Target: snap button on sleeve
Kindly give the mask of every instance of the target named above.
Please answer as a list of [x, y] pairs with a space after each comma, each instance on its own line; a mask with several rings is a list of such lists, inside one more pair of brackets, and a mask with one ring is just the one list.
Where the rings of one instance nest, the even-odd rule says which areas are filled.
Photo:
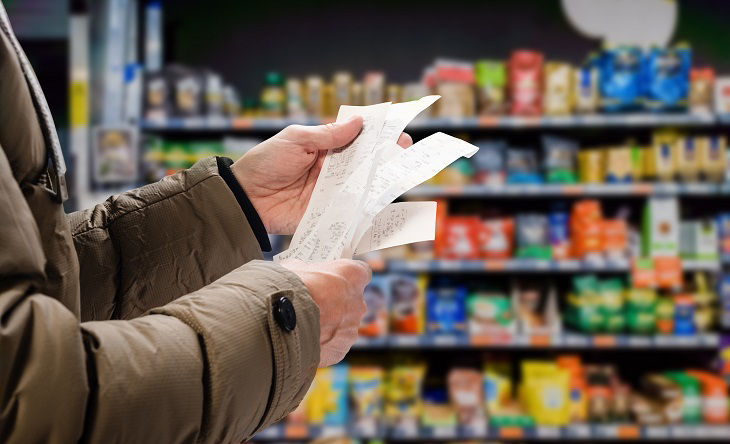
[[296, 315], [294, 307], [289, 298], [282, 296], [273, 303], [273, 316], [281, 328], [288, 332], [293, 331], [296, 326]]

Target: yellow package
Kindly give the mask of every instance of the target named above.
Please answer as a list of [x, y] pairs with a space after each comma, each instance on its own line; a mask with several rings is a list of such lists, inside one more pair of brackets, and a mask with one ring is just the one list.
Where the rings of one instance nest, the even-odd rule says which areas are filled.
[[648, 176], [663, 181], [672, 181], [676, 172], [677, 159], [676, 150], [678, 135], [672, 131], [656, 131], [653, 136], [651, 149], [646, 163]]
[[348, 404], [348, 395], [347, 390], [349, 367], [344, 364], [338, 364], [330, 367], [318, 369], [316, 374], [308, 397], [307, 408], [307, 416], [310, 424], [325, 425], [343, 425], [347, 422]]
[[421, 364], [414, 364], [406, 365], [402, 364], [392, 367], [388, 373], [385, 397], [385, 414], [389, 424], [395, 426], [402, 424], [411, 424], [418, 421], [421, 411], [421, 397], [423, 381], [425, 374], [425, 366]]
[[512, 397], [511, 366], [509, 361], [489, 361], [484, 367], [483, 371], [486, 409], [489, 415], [501, 414], [510, 402]]
[[334, 108], [335, 112], [335, 116], [341, 105], [353, 105], [352, 90], [352, 75], [348, 72], [338, 72], [333, 75], [334, 97]]
[[323, 101], [322, 108], [322, 116], [327, 118], [331, 118], [335, 117], [337, 113], [339, 108], [336, 106], [335, 87], [333, 84], [325, 84], [323, 87], [323, 93], [322, 97]]
[[332, 377], [330, 368], [322, 368], [318, 369], [311, 387], [309, 391], [307, 406], [307, 416], [310, 424], [323, 424], [328, 413], [336, 412], [337, 406], [337, 394], [332, 388]]
[[604, 176], [604, 157], [601, 149], [587, 149], [579, 151], [578, 157], [579, 177], [581, 183], [602, 183]]
[[521, 397], [528, 412], [538, 425], [562, 426], [568, 424], [571, 412], [570, 397], [570, 374], [567, 370], [559, 369], [554, 362], [538, 361], [523, 361], [523, 383], [521, 389]]
[[324, 97], [324, 83], [321, 77], [317, 76], [311, 76], [306, 79], [305, 87], [306, 91], [306, 108], [308, 116], [320, 117], [323, 115]]
[[701, 173], [705, 180], [713, 182], [722, 182], [725, 178], [726, 140], [725, 136], [707, 136], [705, 137], [698, 137], [697, 144], [700, 167]]
[[623, 183], [635, 181], [634, 172], [634, 168], [632, 168], [632, 153], [630, 147], [619, 147], [606, 150], [605, 175], [605, 179], [607, 183]]
[[383, 413], [384, 372], [382, 367], [372, 366], [353, 366], [350, 370], [350, 397], [353, 417], [356, 424], [375, 423], [382, 417]]
[[571, 64], [556, 62], [549, 62], [545, 64], [544, 73], [543, 110], [546, 115], [567, 115], [571, 113], [573, 108], [572, 87], [572, 79], [573, 70]]
[[700, 173], [700, 159], [699, 152], [695, 137], [691, 136], [684, 136], [678, 138], [676, 142], [676, 173], [684, 182], [693, 182], [698, 180]]
[[640, 182], [645, 179], [646, 173], [646, 169], [645, 165], [648, 154], [648, 148], [639, 146], [632, 142], [630, 144], [631, 156], [631, 160], [632, 176], [636, 182]]

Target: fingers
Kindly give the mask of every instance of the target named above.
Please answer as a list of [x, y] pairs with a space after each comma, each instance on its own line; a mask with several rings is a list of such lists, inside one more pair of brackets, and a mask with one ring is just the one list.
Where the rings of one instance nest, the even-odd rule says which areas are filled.
[[370, 281], [372, 277], [372, 271], [370, 267], [367, 263], [357, 260], [341, 259], [335, 262], [341, 269], [342, 275], [356, 288], [364, 288]]
[[404, 148], [407, 148], [413, 145], [413, 141], [410, 135], [409, 134], [404, 132], [399, 137], [397, 144]]
[[363, 124], [363, 119], [359, 116], [354, 116], [342, 122], [336, 122], [310, 127], [299, 127], [307, 141], [320, 150], [325, 150], [337, 148], [347, 145], [350, 142], [359, 134]]

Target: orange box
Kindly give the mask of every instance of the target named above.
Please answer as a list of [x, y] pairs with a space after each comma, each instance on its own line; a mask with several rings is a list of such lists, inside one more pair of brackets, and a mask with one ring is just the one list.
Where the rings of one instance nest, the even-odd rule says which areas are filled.
[[656, 284], [657, 287], [667, 289], [678, 288], [683, 285], [683, 273], [681, 260], [677, 257], [656, 257], [654, 260], [654, 268]]

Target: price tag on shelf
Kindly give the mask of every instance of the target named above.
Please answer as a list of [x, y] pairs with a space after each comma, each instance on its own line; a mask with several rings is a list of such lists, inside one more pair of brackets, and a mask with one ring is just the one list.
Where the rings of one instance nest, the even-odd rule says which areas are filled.
[[346, 430], [344, 426], [323, 426], [321, 433], [321, 437], [326, 438], [337, 437], [341, 437], [346, 435]]
[[562, 341], [563, 345], [573, 347], [587, 347], [590, 343], [590, 339], [587, 335], [577, 334], [568, 333], [564, 335]]
[[393, 429], [393, 434], [397, 437], [410, 438], [414, 438], [418, 436], [418, 427], [416, 421], [407, 421], [401, 424], [400, 424]]
[[705, 333], [700, 336], [702, 345], [709, 346], [717, 346], [720, 342], [718, 333]]
[[506, 439], [519, 439], [523, 437], [524, 433], [524, 429], [520, 427], [499, 427], [498, 432], [498, 437]]
[[439, 269], [446, 271], [457, 271], [463, 268], [467, 265], [467, 262], [456, 260], [443, 260], [439, 262]]
[[569, 196], [579, 195], [583, 193], [584, 191], [584, 187], [580, 185], [566, 185], [561, 187], [561, 194]]
[[637, 425], [620, 425], [616, 427], [616, 436], [620, 439], [639, 439], [641, 430]]
[[431, 429], [431, 435], [436, 438], [457, 438], [456, 427], [454, 426], [438, 426]]
[[458, 344], [460, 338], [454, 335], [433, 335], [432, 340], [434, 345], [443, 346], [452, 346]]
[[475, 423], [463, 426], [461, 436], [465, 438], [486, 438], [488, 429], [486, 421], [479, 421]]
[[377, 428], [376, 421], [372, 418], [367, 419], [373, 419], [367, 421], [363, 420], [358, 422], [355, 427], [355, 434], [359, 437], [375, 437], [377, 434]]
[[646, 437], [650, 439], [666, 439], [670, 437], [670, 432], [667, 426], [646, 426], [645, 431]]
[[396, 346], [415, 346], [420, 344], [422, 339], [421, 335], [395, 335], [391, 337], [392, 343]]
[[675, 425], [670, 427], [670, 433], [673, 438], [682, 438], [684, 439], [694, 437], [693, 428], [689, 426], [681, 425]]
[[574, 424], [566, 427], [566, 433], [567, 437], [575, 439], [587, 439], [591, 437], [591, 429], [589, 425], [585, 424]]
[[650, 336], [632, 335], [628, 335], [626, 342], [628, 347], [634, 347], [638, 348], [649, 347], [652, 345], [652, 339]]
[[557, 439], [561, 437], [561, 427], [541, 426], [537, 426], [536, 429], [536, 434], [538, 438], [545, 439]]
[[444, 194], [449, 195], [458, 195], [456, 196], [463, 194], [464, 187], [459, 185], [448, 185], [450, 186], [445, 186], [443, 189]]
[[309, 433], [309, 430], [307, 426], [303, 424], [287, 424], [284, 428], [284, 436], [289, 439], [303, 439], [307, 437]]
[[615, 439], [618, 437], [617, 426], [613, 425], [597, 425], [594, 429], [596, 437], [606, 439]]
[[499, 123], [499, 117], [497, 116], [480, 116], [478, 119], [478, 126], [485, 128], [489, 128], [497, 126]]
[[593, 346], [601, 348], [611, 348], [616, 346], [617, 341], [615, 335], [595, 335], [593, 338]]
[[490, 271], [497, 271], [504, 270], [506, 267], [507, 262], [503, 260], [485, 260], [484, 263], [484, 269]]
[[268, 439], [275, 439], [280, 437], [281, 433], [280, 427], [273, 425], [263, 430], [256, 435], [257, 438]]
[[252, 128], [253, 124], [253, 120], [249, 118], [234, 118], [232, 121], [232, 127], [235, 129], [248, 129]]
[[531, 346], [538, 347], [545, 347], [551, 345], [551, 339], [549, 335], [545, 334], [533, 334], [529, 336], [529, 342]]

